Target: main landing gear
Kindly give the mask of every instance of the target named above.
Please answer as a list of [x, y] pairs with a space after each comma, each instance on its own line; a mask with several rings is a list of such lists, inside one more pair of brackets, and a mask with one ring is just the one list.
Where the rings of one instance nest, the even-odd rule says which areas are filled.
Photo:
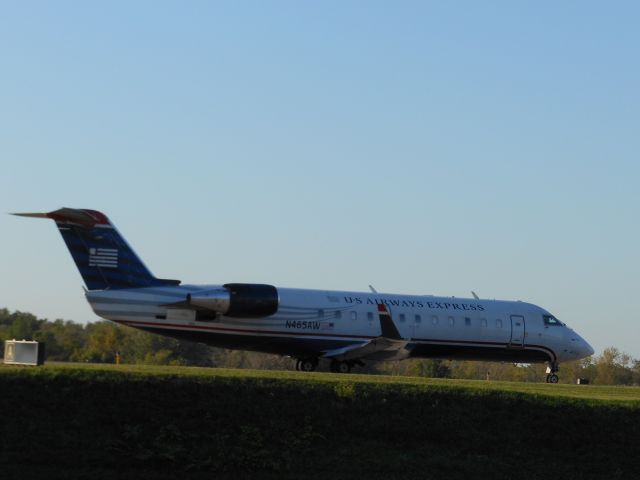
[[295, 368], [297, 371], [310, 372], [314, 371], [318, 365], [318, 358], [304, 358], [302, 359], [297, 359], [296, 361]]
[[358, 366], [363, 367], [366, 365], [360, 359], [344, 361], [334, 360], [331, 361], [330, 370], [335, 373], [350, 373], [353, 367], [357, 365]]
[[[330, 367], [331, 372], [345, 374], [350, 373], [352, 369], [355, 365], [364, 366], [364, 363], [360, 360], [339, 361], [334, 359], [335, 360], [331, 360]], [[296, 371], [311, 372], [315, 371], [318, 366], [319, 360], [318, 358], [311, 357], [305, 358], [296, 359], [295, 367]]]
[[330, 366], [330, 370], [335, 373], [341, 373], [345, 374], [350, 373], [353, 365], [351, 362], [344, 361], [332, 360]]
[[558, 383], [559, 379], [559, 378], [557, 374], [559, 367], [557, 363], [555, 362], [550, 362], [547, 368], [546, 372], [547, 374], [546, 379], [546, 383], [550, 383], [554, 384]]

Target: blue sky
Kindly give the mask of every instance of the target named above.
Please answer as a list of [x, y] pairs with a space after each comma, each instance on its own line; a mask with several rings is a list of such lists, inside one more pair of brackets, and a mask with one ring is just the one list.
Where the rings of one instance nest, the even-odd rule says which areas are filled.
[[[366, 290], [368, 283], [385, 292], [468, 296], [472, 288], [483, 297], [526, 300], [546, 307], [585, 336], [598, 351], [613, 345], [640, 359], [640, 316], [637, 308], [640, 232], [639, 146], [640, 76], [640, 8], [636, 2], [159, 2], [31, 2], [0, 3], [0, 154], [2, 211], [49, 211], [62, 206], [97, 209], [106, 212], [156, 275], [194, 283], [259, 282], [307, 288]], [[33, 312], [44, 317], [91, 321], [96, 319], [82, 295], [82, 282], [53, 224], [0, 215], [0, 306]]]

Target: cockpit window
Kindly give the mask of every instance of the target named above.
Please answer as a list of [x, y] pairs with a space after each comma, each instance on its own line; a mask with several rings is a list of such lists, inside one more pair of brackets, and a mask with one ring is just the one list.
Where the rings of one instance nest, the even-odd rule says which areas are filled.
[[543, 315], [544, 323], [547, 326], [564, 326], [564, 324], [560, 321], [551, 315]]

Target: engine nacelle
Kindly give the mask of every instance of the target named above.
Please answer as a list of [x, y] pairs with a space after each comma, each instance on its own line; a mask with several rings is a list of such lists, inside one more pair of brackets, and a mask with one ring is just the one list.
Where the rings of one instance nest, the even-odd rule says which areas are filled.
[[230, 305], [230, 298], [231, 296], [228, 290], [221, 288], [221, 289], [199, 292], [187, 295], [187, 302], [191, 305], [213, 311], [217, 313], [224, 314], [228, 312]]
[[277, 312], [279, 301], [277, 289], [273, 286], [261, 284], [225, 284], [221, 289], [199, 292], [187, 295], [187, 302], [191, 305], [213, 311], [222, 315], [233, 317], [253, 318], [270, 316]]

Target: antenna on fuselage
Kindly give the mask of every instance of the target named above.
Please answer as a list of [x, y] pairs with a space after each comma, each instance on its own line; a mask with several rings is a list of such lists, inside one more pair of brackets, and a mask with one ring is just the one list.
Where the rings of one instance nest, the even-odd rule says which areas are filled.
[[480, 300], [480, 299], [477, 294], [473, 291], [471, 291], [472, 295], [473, 295], [474, 299], [479, 300]]
[[378, 294], [378, 293], [375, 288], [371, 285], [369, 285], [369, 289], [373, 292], [371, 293], [377, 294]]

